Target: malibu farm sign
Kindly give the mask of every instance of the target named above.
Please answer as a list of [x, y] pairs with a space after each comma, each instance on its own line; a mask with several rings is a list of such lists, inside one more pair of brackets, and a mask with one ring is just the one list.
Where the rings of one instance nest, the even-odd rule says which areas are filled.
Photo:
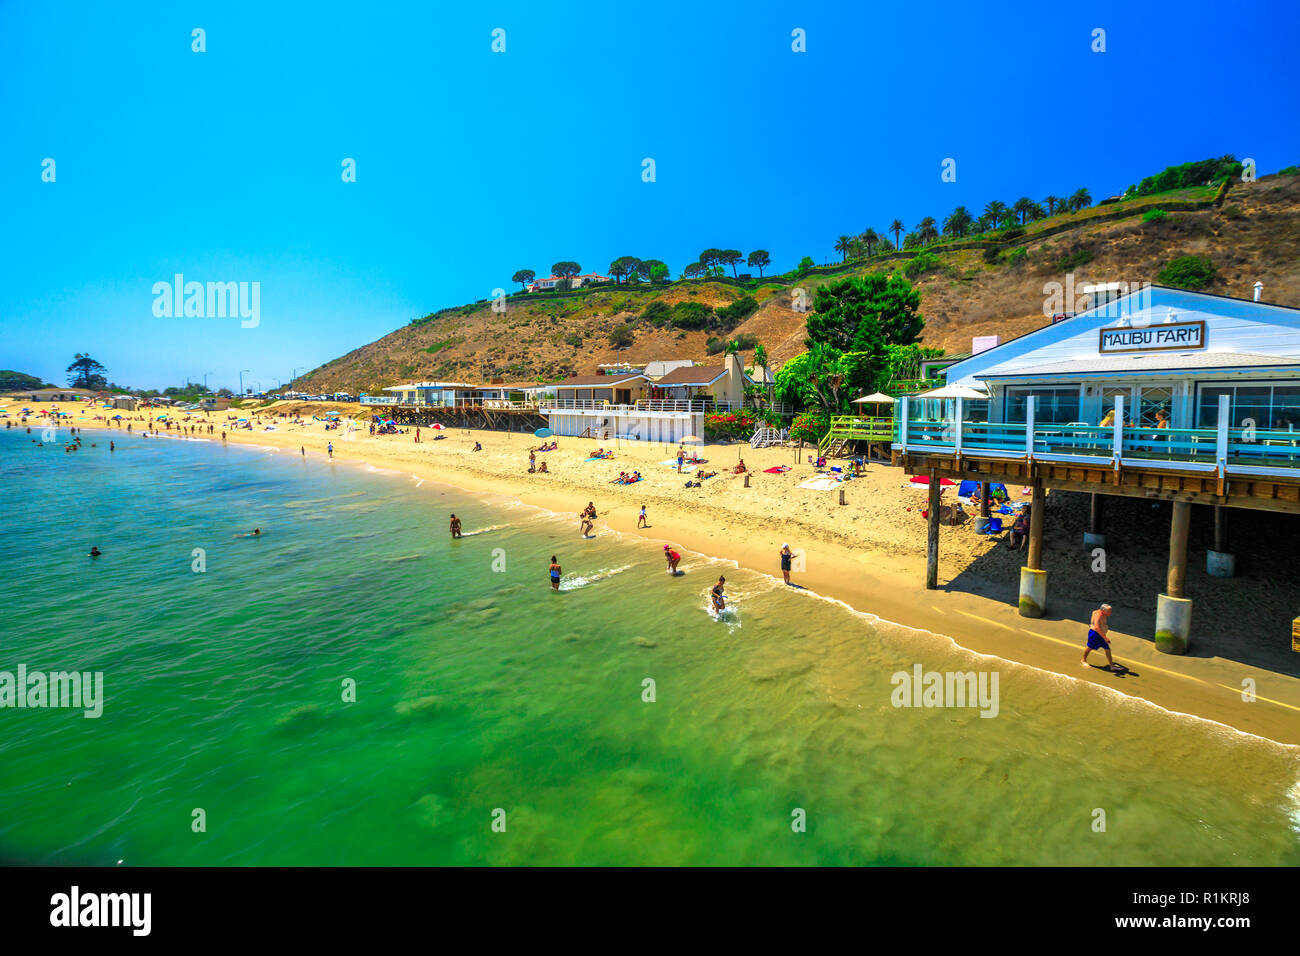
[[1105, 328], [1100, 330], [1099, 353], [1110, 353], [1161, 350], [1175, 350], [1200, 349], [1206, 347], [1206, 330], [1204, 321], [1169, 323], [1141, 328]]

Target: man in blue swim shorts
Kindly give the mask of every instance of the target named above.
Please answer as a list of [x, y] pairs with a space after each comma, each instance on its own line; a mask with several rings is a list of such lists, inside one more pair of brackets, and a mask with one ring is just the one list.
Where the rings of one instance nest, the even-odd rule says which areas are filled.
[[1085, 648], [1081, 662], [1083, 666], [1089, 667], [1088, 658], [1092, 650], [1102, 650], [1105, 654], [1107, 662], [1106, 669], [1111, 671], [1115, 670], [1109, 641], [1107, 637], [1108, 629], [1108, 619], [1113, 610], [1109, 604], [1103, 604], [1092, 614]]

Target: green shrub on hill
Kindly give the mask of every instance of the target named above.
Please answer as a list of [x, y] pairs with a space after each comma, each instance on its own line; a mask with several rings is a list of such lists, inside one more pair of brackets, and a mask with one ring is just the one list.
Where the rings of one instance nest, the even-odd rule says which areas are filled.
[[1244, 166], [1229, 154], [1221, 157], [1171, 166], [1159, 173], [1144, 179], [1139, 183], [1136, 191], [1138, 195], [1150, 195], [1172, 190], [1220, 183], [1226, 178], [1239, 177]]
[[1143, 214], [1142, 219], [1143, 223], [1161, 221], [1167, 217], [1167, 212], [1162, 209], [1152, 209]]
[[1162, 285], [1191, 290], [1203, 289], [1213, 283], [1217, 277], [1217, 268], [1207, 256], [1183, 255], [1172, 260], [1157, 274], [1157, 282]]
[[641, 314], [641, 319], [653, 325], [660, 326], [671, 320], [672, 309], [669, 305], [660, 299], [654, 299], [647, 304]]
[[679, 302], [672, 308], [672, 323], [674, 327], [681, 329], [699, 330], [709, 326], [713, 313], [709, 307], [701, 303], [695, 302]]
[[754, 313], [758, 308], [757, 300], [748, 295], [743, 295], [730, 304], [717, 310], [716, 315], [725, 328], [733, 328]]
[[940, 266], [940, 260], [926, 251], [903, 263], [903, 272], [910, 280], [926, 273], [937, 270]]

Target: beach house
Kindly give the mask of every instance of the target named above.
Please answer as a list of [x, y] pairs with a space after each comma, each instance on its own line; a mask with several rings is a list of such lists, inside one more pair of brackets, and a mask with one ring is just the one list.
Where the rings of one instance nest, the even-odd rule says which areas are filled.
[[548, 426], [558, 435], [668, 442], [676, 442], [688, 436], [703, 436], [704, 414], [739, 409], [743, 403], [746, 377], [737, 355], [732, 354], [719, 366], [678, 365], [657, 378], [639, 371], [615, 371], [603, 374], [573, 377], [554, 384], [554, 395], [539, 400], [539, 409], [548, 419]]
[[[1033, 498], [1027, 567], [1021, 571], [1021, 614], [1040, 616], [1046, 597], [1046, 574], [1040, 563], [1045, 490], [1091, 493], [1091, 521], [1084, 545], [1103, 548], [1102, 498], [1116, 495], [1172, 502], [1167, 590], [1157, 601], [1156, 642], [1159, 649], [1181, 654], [1186, 649], [1192, 604], [1184, 592], [1190, 507], [1197, 504], [1214, 507], [1214, 546], [1206, 555], [1207, 571], [1224, 577], [1233, 574], [1233, 557], [1226, 549], [1227, 509], [1240, 507], [1300, 515], [1300, 310], [1263, 302], [1258, 282], [1253, 300], [1147, 285], [1129, 291], [1115, 283], [1092, 287], [1092, 307], [948, 366], [944, 391], [903, 398], [896, 407], [894, 454], [909, 472], [930, 476], [933, 497], [940, 477], [1031, 486]], [[931, 529], [926, 586], [937, 586], [937, 525]]]
[[[592, 273], [568, 277], [570, 281], [570, 288], [576, 289], [586, 285], [604, 283], [611, 281], [610, 277]], [[527, 292], [547, 291], [555, 288], [566, 277], [552, 275], [537, 279], [527, 285]]]

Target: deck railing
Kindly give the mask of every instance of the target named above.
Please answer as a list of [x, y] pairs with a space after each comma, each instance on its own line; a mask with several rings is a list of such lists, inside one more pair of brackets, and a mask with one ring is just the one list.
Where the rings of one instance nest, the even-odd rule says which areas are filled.
[[823, 451], [831, 446], [837, 440], [855, 440], [873, 442], [893, 442], [896, 438], [896, 421], [891, 418], [856, 416], [833, 416], [827, 433], [818, 444], [819, 451]]
[[894, 419], [894, 449], [924, 454], [1117, 465], [1155, 464], [1175, 470], [1227, 474], [1287, 476], [1300, 479], [1300, 432], [1229, 426], [1227, 407], [1221, 407], [1218, 427], [1174, 429], [1124, 423], [1121, 404], [1116, 425], [1035, 423], [1031, 409], [1025, 423], [994, 423], [964, 420], [960, 399], [954, 418], [938, 421], [907, 418], [913, 405], [904, 397]]

